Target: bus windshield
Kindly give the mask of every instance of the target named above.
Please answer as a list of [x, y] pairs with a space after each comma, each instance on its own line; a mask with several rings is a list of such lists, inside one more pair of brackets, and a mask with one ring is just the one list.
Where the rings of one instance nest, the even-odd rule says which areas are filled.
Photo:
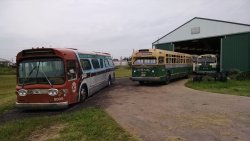
[[198, 63], [216, 63], [216, 58], [215, 57], [207, 56], [203, 56], [198, 58]]
[[157, 62], [156, 58], [136, 58], [135, 62], [134, 60], [134, 65], [140, 65], [144, 64], [147, 65], [156, 64]]
[[19, 63], [18, 70], [18, 83], [19, 85], [38, 84], [51, 84], [49, 85], [58, 84], [63, 84], [65, 81], [64, 69], [64, 65], [62, 60], [58, 58], [52, 58], [54, 59], [49, 58], [51, 59], [44, 59], [28, 60], [24, 60]]

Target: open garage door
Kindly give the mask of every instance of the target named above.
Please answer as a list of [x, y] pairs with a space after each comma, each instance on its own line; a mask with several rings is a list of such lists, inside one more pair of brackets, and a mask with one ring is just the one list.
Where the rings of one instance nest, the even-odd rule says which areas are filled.
[[174, 45], [174, 51], [178, 52], [182, 52], [185, 53], [198, 55], [207, 54], [214, 54], [219, 55], [220, 53], [220, 46], [221, 38], [219, 37], [215, 37], [217, 38], [209, 38], [194, 40], [185, 41], [179, 42], [175, 42]]
[[220, 64], [221, 58], [220, 60], [221, 53], [220, 55], [221, 45], [221, 38], [223, 37], [213, 37], [215, 38], [210, 38], [198, 39], [186, 41], [172, 43], [174, 44], [174, 51], [178, 52], [187, 53], [193, 55], [194, 55], [213, 54], [217, 56], [218, 66], [218, 68], [220, 68]]

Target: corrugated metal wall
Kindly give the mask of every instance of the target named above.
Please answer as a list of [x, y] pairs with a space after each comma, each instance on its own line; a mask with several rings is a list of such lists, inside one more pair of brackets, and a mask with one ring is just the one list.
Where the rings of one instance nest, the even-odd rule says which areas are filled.
[[243, 33], [245, 34], [230, 35], [225, 38], [222, 39], [222, 70], [228, 70], [236, 68], [242, 71], [245, 71], [250, 70], [250, 33]]
[[174, 45], [170, 43], [166, 43], [164, 44], [156, 44], [155, 47], [156, 49], [160, 49], [165, 50], [174, 51]]

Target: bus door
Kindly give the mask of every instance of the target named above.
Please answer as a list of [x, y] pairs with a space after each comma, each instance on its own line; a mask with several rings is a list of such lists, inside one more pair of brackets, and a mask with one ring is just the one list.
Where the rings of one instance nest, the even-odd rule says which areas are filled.
[[72, 103], [77, 102], [78, 98], [78, 90], [79, 84], [78, 86], [80, 79], [79, 80], [78, 75], [79, 71], [77, 71], [79, 66], [79, 64], [78, 66], [76, 60], [67, 60], [66, 70], [67, 72], [66, 71], [67, 77], [67, 81], [66, 85], [68, 86], [66, 86], [68, 89], [68, 94], [67, 96], [69, 100], [69, 103]]

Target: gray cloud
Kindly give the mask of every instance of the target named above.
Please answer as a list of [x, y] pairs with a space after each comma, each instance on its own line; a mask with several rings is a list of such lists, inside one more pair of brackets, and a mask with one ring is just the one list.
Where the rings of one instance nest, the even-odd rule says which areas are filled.
[[248, 14], [250, 11], [250, 1], [246, 0], [229, 1], [225, 0], [193, 0], [189, 1], [181, 0], [125, 0], [59, 0], [0, 0], [0, 58], [4, 58], [9, 59], [14, 58], [18, 51], [37, 46], [44, 46], [76, 48], [80, 50], [95, 51], [101, 51], [110, 52], [114, 57], [127, 56], [131, 55], [133, 49], [146, 48], [150, 48], [152, 42], [196, 16], [249, 24], [250, 20]]

